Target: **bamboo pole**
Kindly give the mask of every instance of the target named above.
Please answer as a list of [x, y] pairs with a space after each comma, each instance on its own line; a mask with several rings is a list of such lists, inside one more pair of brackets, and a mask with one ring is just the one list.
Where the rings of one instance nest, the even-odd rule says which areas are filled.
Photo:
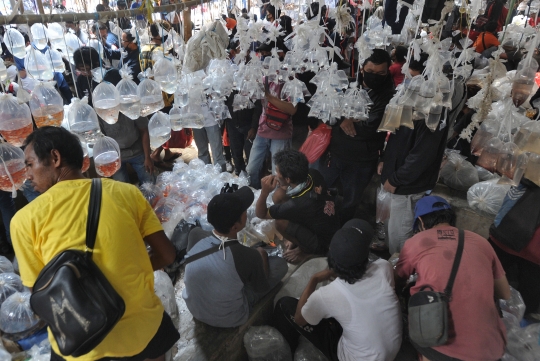
[[[12, 16], [0, 16], [0, 25], [17, 24], [52, 23], [56, 22], [92, 20], [99, 21], [105, 21], [122, 17], [133, 17], [146, 14], [146, 9], [136, 8], [138, 9], [131, 9], [112, 11], [85, 13], [42, 14], [37, 15], [33, 14], [19, 14]], [[192, 0], [181, 3], [153, 7], [153, 13], [184, 11], [184, 23], [187, 24], [186, 13], [190, 13], [190, 7], [199, 5], [205, 3], [211, 2], [213, 0]], [[191, 26], [189, 27], [189, 33], [191, 36]], [[189, 20], [189, 24], [191, 25], [191, 20]]]
[[[188, 1], [184, 0], [183, 4], [184, 6], [183, 16], [184, 22], [183, 21], [184, 29], [184, 41], [186, 42], [191, 38], [192, 34], [191, 10], [190, 5], [187, 4], [190, 3], [195, 3], [195, 5], [197, 5], [201, 2], [193, 1]], [[207, 2], [209, 1], [204, 1]]]

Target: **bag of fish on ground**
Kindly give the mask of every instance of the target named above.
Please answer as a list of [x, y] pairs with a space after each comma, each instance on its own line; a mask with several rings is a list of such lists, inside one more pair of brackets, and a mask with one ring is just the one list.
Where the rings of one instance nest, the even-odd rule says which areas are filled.
[[292, 361], [292, 357], [289, 345], [279, 331], [272, 327], [268, 326], [258, 326], [256, 327], [251, 327], [244, 336], [244, 344], [250, 361]]
[[475, 210], [492, 216], [495, 216], [501, 207], [505, 196], [510, 188], [510, 185], [503, 185], [497, 184], [499, 179], [498, 177], [491, 180], [477, 183], [470, 188], [467, 193], [467, 199], [470, 207]]
[[467, 191], [470, 187], [479, 182], [478, 172], [475, 167], [456, 151], [447, 151], [447, 160], [440, 172], [440, 177], [447, 186], [453, 189]]

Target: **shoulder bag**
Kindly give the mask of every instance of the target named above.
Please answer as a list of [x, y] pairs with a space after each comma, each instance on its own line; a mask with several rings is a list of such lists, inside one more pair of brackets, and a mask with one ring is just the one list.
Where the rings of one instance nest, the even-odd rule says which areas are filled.
[[77, 357], [88, 353], [101, 343], [121, 318], [125, 311], [124, 301], [111, 285], [98, 267], [92, 260], [92, 254], [97, 232], [100, 213], [102, 186], [100, 179], [93, 179], [90, 194], [90, 199], [86, 232], [86, 250], [82, 251], [70, 249], [62, 252], [49, 262], [40, 273], [34, 285], [30, 301], [32, 309], [41, 318], [47, 322], [62, 355]]
[[443, 293], [436, 292], [429, 286], [422, 287], [420, 291], [410, 297], [408, 305], [409, 338], [416, 344], [421, 347], [432, 347], [446, 344], [448, 340], [448, 304], [451, 300], [451, 296], [453, 285], [459, 266], [462, 255], [464, 244], [464, 231], [459, 229], [459, 234], [458, 245], [451, 272], [449, 280]]
[[[283, 112], [273, 105], [272, 103], [268, 102], [265, 108], [266, 120], [266, 124], [271, 130], [279, 131], [288, 120], [290, 119], [290, 115]], [[265, 77], [264, 81], [265, 83], [265, 91], [269, 93], [269, 84], [268, 77]]]

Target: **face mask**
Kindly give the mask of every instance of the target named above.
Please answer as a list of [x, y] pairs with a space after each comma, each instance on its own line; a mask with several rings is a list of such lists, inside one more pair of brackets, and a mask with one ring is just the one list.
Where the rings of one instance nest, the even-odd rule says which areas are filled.
[[381, 75], [373, 73], [363, 72], [363, 80], [366, 86], [371, 89], [375, 90], [379, 90], [384, 88], [386, 85], [386, 79], [388, 75]]

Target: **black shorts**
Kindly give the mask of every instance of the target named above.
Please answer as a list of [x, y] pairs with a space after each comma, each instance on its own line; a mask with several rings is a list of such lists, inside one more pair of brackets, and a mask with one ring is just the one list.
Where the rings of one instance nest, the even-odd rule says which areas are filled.
[[300, 249], [303, 253], [310, 254], [326, 254], [326, 252], [321, 249], [319, 237], [313, 232], [307, 228], [301, 225], [289, 221], [286, 230], [285, 229], [286, 234], [292, 237], [298, 241], [298, 245]]
[[[142, 352], [136, 355], [128, 357], [107, 357], [95, 361], [140, 361], [157, 358], [165, 353], [173, 347], [175, 343], [179, 340], [180, 336], [169, 315], [164, 311], [162, 321], [156, 333], [147, 346]], [[51, 349], [51, 361], [65, 361], [65, 359], [57, 354]]]

